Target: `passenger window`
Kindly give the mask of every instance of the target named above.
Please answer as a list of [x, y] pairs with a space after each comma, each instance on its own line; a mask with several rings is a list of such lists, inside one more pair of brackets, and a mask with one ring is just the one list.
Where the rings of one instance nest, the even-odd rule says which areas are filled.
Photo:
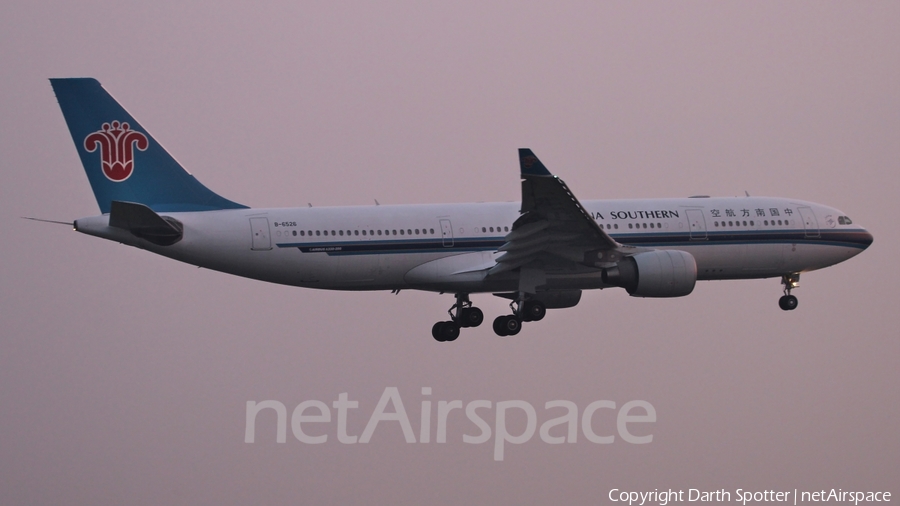
[[428, 229], [430, 230], [430, 234], [434, 234], [434, 232], [435, 234], [434, 229]]
[[318, 229], [316, 232], [316, 236], [319, 236], [320, 235], [320, 231]]

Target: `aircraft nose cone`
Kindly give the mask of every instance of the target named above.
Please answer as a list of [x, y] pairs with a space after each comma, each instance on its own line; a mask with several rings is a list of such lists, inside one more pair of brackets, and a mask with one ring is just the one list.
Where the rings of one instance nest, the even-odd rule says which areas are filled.
[[868, 248], [872, 243], [874, 238], [872, 234], [866, 230], [864, 230], [860, 233], [859, 242], [863, 245], [863, 249]]

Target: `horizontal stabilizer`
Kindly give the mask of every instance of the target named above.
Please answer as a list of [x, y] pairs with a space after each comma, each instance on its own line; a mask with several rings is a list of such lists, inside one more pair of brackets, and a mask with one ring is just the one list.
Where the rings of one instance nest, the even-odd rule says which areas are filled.
[[109, 222], [109, 226], [130, 231], [134, 235], [157, 245], [166, 246], [174, 244], [183, 238], [183, 225], [173, 218], [161, 216], [143, 204], [117, 201], [112, 201]]

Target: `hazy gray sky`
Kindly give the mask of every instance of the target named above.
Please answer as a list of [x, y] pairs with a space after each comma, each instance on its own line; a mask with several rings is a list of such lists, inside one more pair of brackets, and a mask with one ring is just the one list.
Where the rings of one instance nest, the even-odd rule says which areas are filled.
[[[7, 2], [0, 6], [0, 162], [0, 504], [592, 503], [604, 501], [609, 489], [695, 488], [897, 490], [900, 438], [897, 199], [900, 163], [900, 7], [897, 2], [569, 2], [336, 3]], [[797, 311], [779, 311], [780, 281], [704, 282], [687, 299], [633, 300], [619, 290], [587, 293], [575, 309], [555, 311], [514, 338], [498, 339], [487, 324], [450, 344], [435, 343], [428, 330], [453, 302], [448, 295], [321, 292], [266, 284], [203, 270], [18, 216], [68, 220], [99, 213], [47, 77], [94, 76], [201, 181], [228, 198], [253, 206], [356, 205], [519, 200], [516, 148], [529, 147], [583, 199], [750, 194], [792, 197], [837, 206], [875, 234], [873, 247], [846, 263], [802, 276]], [[273, 417], [260, 416], [256, 444], [244, 444], [245, 403], [275, 398], [291, 409], [303, 400], [335, 401], [343, 391], [359, 403], [348, 430], [359, 436], [385, 387], [398, 387], [417, 434], [422, 387], [432, 387], [431, 400], [525, 400], [537, 407], [539, 423], [549, 418], [546, 401], [649, 401], [658, 412], [651, 444], [545, 444], [538, 439], [506, 447], [504, 462], [494, 462], [492, 444], [464, 445], [462, 435], [478, 432], [463, 416], [450, 419], [447, 444], [406, 444], [396, 422], [379, 427], [369, 444], [340, 445], [330, 424], [327, 444], [275, 443]], [[475, 297], [490, 319], [506, 307], [499, 298]], [[611, 415], [597, 415], [598, 431], [616, 426]], [[510, 426], [521, 431], [525, 417], [511, 417]]]

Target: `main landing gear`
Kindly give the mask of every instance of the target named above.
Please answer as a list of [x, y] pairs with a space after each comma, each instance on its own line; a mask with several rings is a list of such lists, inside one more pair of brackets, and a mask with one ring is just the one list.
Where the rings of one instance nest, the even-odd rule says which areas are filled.
[[455, 340], [459, 337], [461, 328], [468, 327], [477, 327], [483, 322], [484, 318], [483, 312], [478, 308], [473, 306], [467, 294], [460, 293], [456, 295], [456, 303], [448, 310], [451, 320], [435, 323], [432, 329], [432, 336], [439, 342], [451, 342]]
[[791, 295], [791, 290], [799, 286], [799, 279], [800, 273], [792, 273], [782, 276], [782, 283], [784, 286], [784, 295], [779, 300], [779, 306], [781, 309], [786, 311], [793, 310], [798, 306], [798, 300], [796, 296]]
[[[484, 319], [483, 312], [478, 308], [473, 306], [467, 294], [459, 292], [456, 296], [456, 303], [448, 310], [451, 320], [434, 323], [432, 330], [432, 336], [439, 342], [452, 342], [459, 337], [461, 328], [480, 326]], [[514, 301], [509, 304], [513, 314], [498, 316], [493, 323], [493, 330], [499, 336], [512, 336], [519, 333], [523, 322], [538, 321], [544, 318], [546, 314], [546, 307], [542, 302], [535, 300], [526, 300], [524, 301]]]
[[509, 304], [513, 314], [498, 316], [493, 323], [493, 330], [500, 337], [513, 336], [519, 333], [523, 322], [536, 321], [543, 319], [546, 314], [546, 308], [544, 304], [538, 301], [532, 300], [527, 300], [523, 302], [514, 301]]

